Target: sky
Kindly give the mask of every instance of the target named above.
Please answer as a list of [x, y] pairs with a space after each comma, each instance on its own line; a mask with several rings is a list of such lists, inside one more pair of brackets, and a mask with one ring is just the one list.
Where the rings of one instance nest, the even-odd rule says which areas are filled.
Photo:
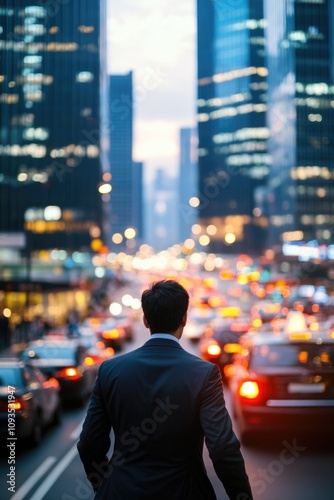
[[195, 14], [196, 0], [108, 0], [107, 23], [107, 53], [109, 74], [124, 74], [133, 69], [134, 127], [134, 143], [133, 156], [135, 161], [143, 161], [145, 166], [145, 180], [150, 182], [157, 168], [164, 168], [173, 175], [177, 175], [179, 159], [179, 131], [181, 127], [195, 127], [196, 93], [196, 21]]

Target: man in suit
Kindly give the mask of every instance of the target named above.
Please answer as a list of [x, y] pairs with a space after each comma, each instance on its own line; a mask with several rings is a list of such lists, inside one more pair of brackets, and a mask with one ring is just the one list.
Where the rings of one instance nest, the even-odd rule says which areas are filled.
[[[217, 497], [206, 473], [202, 456], [204, 439], [216, 472], [231, 500], [252, 500], [252, 494], [240, 449], [240, 444], [233, 431], [230, 417], [225, 405], [221, 377], [217, 366], [202, 360], [184, 350], [179, 343], [187, 318], [189, 294], [177, 281], [168, 280], [157, 282], [142, 293], [143, 322], [150, 331], [151, 337], [142, 347], [104, 362], [100, 368], [78, 444], [78, 450], [88, 478], [96, 492], [95, 499], [134, 500], [212, 500]], [[111, 459], [107, 456], [110, 446], [110, 434], [113, 428], [115, 439]]]

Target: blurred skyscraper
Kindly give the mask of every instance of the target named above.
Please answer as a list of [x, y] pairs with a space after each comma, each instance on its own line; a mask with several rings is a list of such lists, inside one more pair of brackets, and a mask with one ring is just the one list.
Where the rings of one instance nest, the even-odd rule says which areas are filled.
[[132, 72], [122, 75], [110, 75], [109, 84], [109, 128], [110, 134], [109, 143], [109, 154], [110, 170], [112, 175], [111, 184], [112, 182], [111, 201], [111, 217], [110, 221], [111, 231], [111, 240], [116, 244], [125, 244], [124, 233], [128, 227], [134, 228], [134, 215], [133, 184], [134, 186], [132, 151], [133, 139], [133, 93]]
[[133, 225], [136, 230], [138, 243], [143, 242], [144, 229], [143, 212], [143, 201], [144, 197], [143, 186], [143, 162], [133, 162]]
[[105, 78], [105, 0], [94, 2], [87, 0], [64, 2], [33, 2], [29, 0], [0, 0], [0, 49], [1, 61], [0, 84], [1, 143], [0, 148], [0, 232], [25, 231], [31, 235], [32, 249], [62, 248], [68, 250], [91, 249], [91, 239], [102, 236], [102, 212], [101, 199], [98, 189], [102, 171], [100, 156], [101, 128], [100, 115], [100, 80]]
[[334, 43], [333, 35], [334, 17], [334, 4], [332, 0], [315, 1], [277, 0], [274, 9], [271, 0], [265, 0], [265, 11], [267, 22], [268, 86], [268, 121], [270, 132], [270, 148], [272, 163], [269, 180], [269, 192], [268, 205], [270, 225], [269, 236], [269, 245], [273, 247], [284, 242], [317, 240], [318, 243], [332, 244], [334, 240]]
[[179, 212], [178, 216], [179, 230], [179, 241], [183, 242], [192, 235], [191, 230], [192, 226], [197, 220], [197, 209], [192, 206], [192, 198], [198, 197], [198, 175], [197, 152], [197, 130], [190, 128], [182, 128], [180, 131], [180, 162], [179, 167], [178, 200]]
[[267, 151], [268, 130], [266, 124], [266, 115], [267, 71], [265, 59], [265, 47], [263, 9], [263, 2], [258, 0], [243, 0], [236, 2], [217, 0], [197, 0], [198, 36], [198, 124], [199, 144], [198, 148], [199, 164], [199, 221], [203, 234], [210, 225], [210, 250], [218, 252], [249, 252], [260, 253], [263, 249], [267, 226], [267, 219], [257, 204], [258, 193], [266, 184], [270, 167], [270, 158]]
[[332, 28], [334, 24], [334, 2], [327, 0], [287, 0], [271, 1], [243, 0], [236, 2], [217, 0], [198, 0], [198, 117], [199, 139], [199, 195], [201, 199], [199, 210], [199, 221], [204, 231], [209, 222], [217, 227], [216, 235], [211, 238], [210, 250], [219, 251], [260, 253], [266, 248], [278, 250], [284, 242], [307, 242], [329, 244], [333, 242], [334, 226], [333, 198], [334, 192], [334, 150], [333, 131], [334, 57]]
[[178, 242], [178, 220], [179, 216], [177, 186], [177, 179], [168, 175], [166, 171], [162, 169], [157, 169], [153, 183], [151, 193], [148, 194], [145, 208], [146, 212], [146, 219], [145, 241], [158, 251], [164, 250]]

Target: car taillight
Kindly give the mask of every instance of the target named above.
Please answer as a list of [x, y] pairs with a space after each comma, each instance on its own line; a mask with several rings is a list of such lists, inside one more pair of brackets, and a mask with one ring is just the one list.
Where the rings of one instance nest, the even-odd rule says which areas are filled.
[[253, 381], [248, 380], [243, 382], [239, 388], [239, 396], [243, 398], [245, 398], [249, 400], [254, 400], [259, 397], [260, 391], [258, 383], [254, 381]]
[[67, 378], [72, 380], [76, 380], [80, 378], [81, 378], [82, 375], [80, 371], [75, 367], [67, 367], [57, 372], [57, 377], [63, 378]]
[[29, 404], [27, 399], [31, 399], [29, 398], [25, 399], [21, 397], [7, 403], [7, 401], [3, 401], [1, 405], [1, 412], [5, 412], [6, 411], [11, 410], [11, 412], [16, 411], [24, 411], [28, 409]]
[[207, 345], [207, 353], [212, 357], [216, 357], [220, 356], [221, 352], [221, 349], [219, 345], [215, 343], [214, 343]]

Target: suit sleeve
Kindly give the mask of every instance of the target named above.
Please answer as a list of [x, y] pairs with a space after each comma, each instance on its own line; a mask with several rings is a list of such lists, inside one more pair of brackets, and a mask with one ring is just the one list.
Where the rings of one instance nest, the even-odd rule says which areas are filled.
[[108, 474], [110, 466], [107, 454], [110, 447], [110, 432], [112, 426], [107, 413], [102, 395], [101, 384], [101, 365], [98, 376], [95, 383], [87, 413], [79, 439], [77, 446], [79, 454], [89, 481], [90, 481], [95, 492], [98, 489], [104, 476]]
[[230, 499], [231, 500], [252, 500], [252, 494], [242, 455], [240, 449], [240, 444], [232, 428], [232, 424], [230, 416], [226, 408], [221, 377], [217, 365], [212, 365], [203, 390], [203, 394], [200, 411], [200, 420], [204, 432], [206, 445], [216, 473], [223, 485]]

